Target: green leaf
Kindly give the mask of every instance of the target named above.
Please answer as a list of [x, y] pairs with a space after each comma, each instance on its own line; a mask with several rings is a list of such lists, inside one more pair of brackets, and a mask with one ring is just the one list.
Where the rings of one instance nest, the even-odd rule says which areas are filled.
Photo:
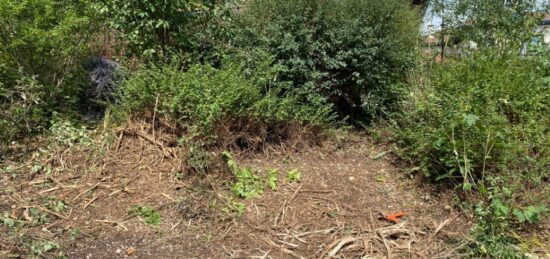
[[521, 210], [520, 210], [516, 208], [513, 211], [513, 213], [516, 217], [520, 223], [526, 222], [525, 221], [526, 219], [524, 215]]
[[293, 169], [287, 173], [287, 178], [289, 182], [300, 182], [301, 180], [301, 171], [300, 173], [298, 169]]
[[471, 126], [475, 125], [475, 124], [479, 119], [480, 118], [476, 115], [472, 114], [467, 114], [469, 115], [465, 115], [463, 121], [464, 119], [464, 123], [471, 127]]

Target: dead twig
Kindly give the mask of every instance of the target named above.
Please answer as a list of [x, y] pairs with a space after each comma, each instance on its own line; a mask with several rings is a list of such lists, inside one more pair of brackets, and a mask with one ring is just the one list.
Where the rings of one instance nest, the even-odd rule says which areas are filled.
[[68, 217], [52, 211], [46, 208], [39, 206], [20, 206], [23, 208], [27, 209], [31, 208], [35, 208], [47, 213], [51, 214], [59, 218], [68, 220], [69, 219]]
[[269, 245], [279, 248], [280, 248], [283, 253], [299, 258], [305, 258], [288, 249], [283, 246], [277, 245], [275, 242], [268, 238], [260, 235], [259, 238], [263, 241]]
[[386, 249], [386, 257], [389, 259], [391, 258], [391, 249], [386, 240], [384, 236], [381, 232], [377, 232], [378, 235], [382, 241]]
[[[332, 249], [329, 253], [328, 251], [328, 256], [332, 257], [334, 256], [345, 246], [356, 241], [357, 239], [353, 237], [349, 236], [335, 241], [329, 245], [328, 249], [332, 248]], [[324, 255], [320, 256], [323, 257]], [[326, 255], [326, 250], [325, 253]]]
[[332, 193], [335, 191], [333, 190], [301, 190], [301, 192], [306, 193]]
[[85, 209], [89, 206], [95, 201], [97, 200], [99, 196], [96, 196], [93, 198], [87, 203], [86, 202], [85, 206], [82, 208]]
[[327, 228], [329, 229], [318, 230], [306, 232], [300, 233], [295, 236], [302, 237], [314, 234], [319, 234], [321, 233], [327, 235], [325, 234], [329, 234], [338, 229], [336, 228]]
[[166, 148], [165, 148], [163, 144], [150, 137], [145, 134], [138, 132], [133, 132], [134, 134], [143, 139], [149, 142], [154, 145], [162, 152], [165, 157], [170, 158], [177, 158], [177, 155], [175, 154], [170, 150]]
[[116, 225], [120, 227], [126, 231], [128, 231], [128, 230], [121, 222], [108, 220], [94, 220], [97, 222], [108, 224], [112, 224]]
[[96, 184], [82, 192], [74, 198], [71, 200], [74, 201], [76, 200], [89, 191], [90, 191], [96, 188], [101, 184], [99, 183]]
[[290, 199], [286, 199], [278, 213], [274, 221], [274, 227], [277, 227], [279, 220], [279, 218], [281, 218], [281, 222], [284, 218], [284, 212], [289, 202], [291, 202], [295, 199], [297, 195], [300, 191], [302, 187], [302, 185], [300, 185], [295, 191], [291, 197]]
[[120, 130], [122, 131], [120, 132], [118, 140], [115, 148], [115, 152], [119, 150], [121, 145], [122, 141], [123, 140], [125, 131], [124, 130]]
[[38, 193], [40, 195], [50, 192], [52, 192], [56, 190], [61, 189], [61, 187], [57, 186], [49, 189], [43, 190]]
[[452, 220], [454, 220], [450, 218], [446, 220], [439, 224], [438, 227], [437, 227], [432, 235], [432, 237], [436, 236], [442, 228], [446, 225]]

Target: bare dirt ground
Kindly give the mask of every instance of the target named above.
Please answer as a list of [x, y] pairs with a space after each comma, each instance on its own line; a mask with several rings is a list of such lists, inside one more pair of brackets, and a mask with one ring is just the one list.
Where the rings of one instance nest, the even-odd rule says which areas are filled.
[[[340, 143], [328, 143], [290, 151], [282, 147], [260, 154], [236, 156], [240, 164], [263, 170], [279, 169], [279, 185], [276, 191], [267, 189], [260, 197], [249, 200], [230, 199], [229, 183], [233, 180], [229, 171], [212, 172], [205, 176], [181, 173], [183, 151], [171, 147], [159, 137], [152, 137], [143, 131], [137, 134], [121, 133], [113, 146], [99, 152], [82, 149], [56, 153], [45, 163], [58, 170], [48, 174], [38, 171], [15, 176], [7, 174], [0, 175], [0, 215], [16, 222], [11, 227], [0, 223], [0, 257], [28, 257], [32, 255], [53, 258], [63, 255], [69, 258], [335, 258], [433, 258], [456, 257], [469, 226], [468, 220], [452, 207], [454, 196], [450, 191], [438, 191], [415, 182], [394, 165], [386, 147], [373, 145], [364, 137], [352, 135]], [[147, 225], [142, 217], [128, 214], [133, 205], [150, 206], [160, 214], [161, 222], [158, 226]], [[225, 211], [232, 200], [243, 203], [246, 207], [242, 216]], [[300, 182], [288, 182], [286, 172], [297, 168], [302, 174]], [[387, 221], [387, 215], [403, 212], [404, 216], [397, 222]], [[48, 241], [60, 246], [55, 249], [45, 249]]]

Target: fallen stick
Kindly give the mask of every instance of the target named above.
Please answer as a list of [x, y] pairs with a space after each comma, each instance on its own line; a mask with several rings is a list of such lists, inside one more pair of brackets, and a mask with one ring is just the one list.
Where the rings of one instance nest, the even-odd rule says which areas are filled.
[[382, 241], [386, 249], [387, 255], [387, 259], [391, 259], [391, 249], [387, 243], [387, 242], [381, 231], [377, 231], [377, 233]]
[[305, 258], [288, 249], [283, 246], [278, 245], [273, 241], [266, 237], [260, 235], [259, 238], [268, 244], [272, 246], [280, 248], [282, 252], [293, 256], [299, 258]]
[[357, 239], [353, 237], [347, 237], [340, 239], [336, 246], [328, 253], [328, 257], [329, 256], [333, 257], [334, 256], [345, 246], [356, 241]]
[[291, 243], [280, 240], [276, 240], [279, 242], [284, 245], [287, 245], [294, 248], [298, 248], [300, 246], [292, 243]]
[[432, 237], [438, 234], [444, 226], [448, 224], [451, 220], [451, 218], [448, 219], [444, 221], [440, 224], [439, 225], [436, 229], [432, 235]]
[[300, 233], [295, 236], [302, 237], [309, 235], [322, 233], [324, 234], [328, 234], [338, 229], [336, 228], [330, 228], [328, 229], [318, 230], [306, 232]]
[[108, 224], [114, 224], [121, 227], [122, 228], [126, 231], [128, 231], [128, 229], [121, 223], [116, 221], [104, 220], [94, 220], [97, 222]]
[[68, 220], [69, 218], [60, 214], [47, 209], [43, 207], [37, 206], [21, 206], [24, 208], [36, 208], [40, 210], [48, 213], [58, 217], [59, 218], [65, 219]]
[[115, 152], [117, 152], [120, 148], [124, 135], [124, 132], [126, 131], [122, 130], [119, 135], [119, 137], [117, 143], [115, 147]]
[[96, 200], [97, 200], [99, 196], [96, 196], [93, 198], [87, 203], [86, 204], [83, 208], [84, 209], [85, 209], [89, 206]]
[[98, 183], [93, 186], [89, 188], [82, 192], [74, 198], [71, 200], [74, 201], [76, 200], [89, 191], [90, 191], [96, 188], [101, 184], [99, 183]]
[[41, 195], [45, 193], [51, 192], [57, 190], [61, 188], [58, 186], [48, 189], [40, 191], [38, 194]]
[[303, 190], [300, 192], [309, 193], [332, 193], [335, 191], [333, 190]]
[[288, 203], [295, 199], [297, 195], [300, 191], [302, 187], [302, 185], [300, 185], [295, 191], [291, 197], [290, 199], [286, 199], [278, 213], [274, 221], [274, 227], [277, 227], [279, 218], [281, 217], [281, 222], [283, 219], [282, 220], [284, 212], [284, 211], [288, 205]]
[[165, 148], [163, 144], [159, 142], [144, 134], [137, 132], [133, 132], [133, 133], [147, 141], [154, 145], [162, 152], [165, 157], [172, 158], [177, 158], [177, 156], [170, 150]]

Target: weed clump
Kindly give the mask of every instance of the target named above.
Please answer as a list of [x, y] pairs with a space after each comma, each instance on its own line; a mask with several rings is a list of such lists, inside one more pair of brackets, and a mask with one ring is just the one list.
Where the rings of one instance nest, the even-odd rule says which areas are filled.
[[255, 198], [259, 196], [263, 193], [264, 189], [264, 183], [257, 170], [252, 170], [254, 169], [239, 166], [230, 153], [224, 152], [222, 155], [227, 164], [228, 167], [235, 177], [235, 182], [231, 185], [231, 190], [237, 197], [245, 199], [250, 199]]
[[148, 206], [144, 206], [134, 205], [133, 207], [128, 210], [128, 214], [132, 216], [138, 216], [142, 218], [146, 224], [155, 226], [160, 224], [161, 222], [161, 218], [159, 213], [152, 208]]

